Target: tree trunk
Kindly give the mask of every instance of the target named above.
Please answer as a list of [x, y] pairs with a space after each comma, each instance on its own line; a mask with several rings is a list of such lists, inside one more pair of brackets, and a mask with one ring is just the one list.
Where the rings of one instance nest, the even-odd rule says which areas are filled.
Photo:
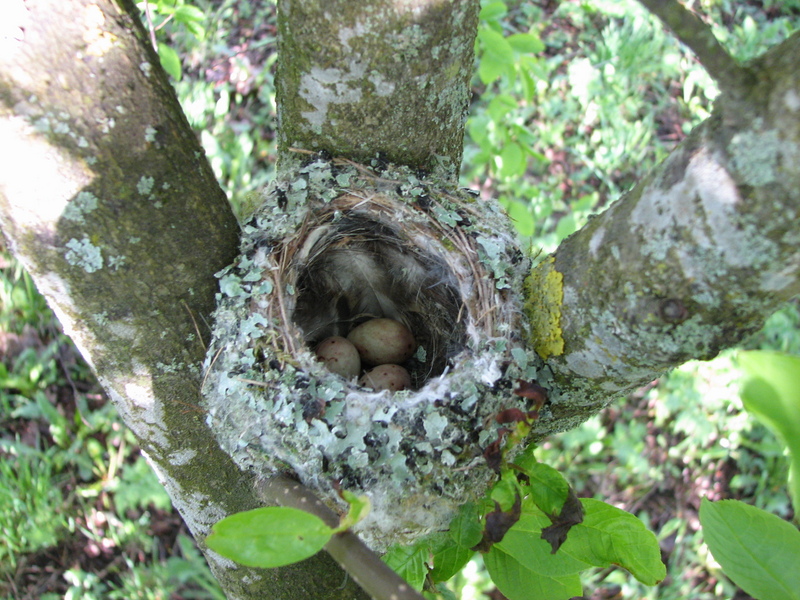
[[367, 164], [380, 153], [390, 163], [424, 168], [456, 183], [461, 161], [465, 120], [469, 101], [479, 3], [473, 0], [412, 1], [376, 0], [356, 3], [342, 0], [321, 3], [316, 0], [282, 0], [279, 4], [279, 60], [276, 80], [279, 109], [279, 159], [284, 169], [298, 157], [289, 150], [295, 147], [342, 156]]
[[14, 37], [5, 39], [0, 58], [0, 94], [2, 98], [0, 182], [0, 220], [11, 249], [24, 264], [133, 432], [201, 548], [229, 598], [291, 600], [320, 597], [342, 600], [365, 596], [326, 553], [286, 569], [264, 570], [240, 567], [204, 548], [203, 541], [211, 526], [223, 516], [259, 506], [251, 476], [239, 470], [219, 447], [198, 405], [201, 373], [218, 284], [213, 274], [230, 263], [237, 253], [239, 229], [226, 198], [219, 187], [131, 4], [99, 0], [10, 0], [0, 11], [4, 28], [13, 28]]
[[[11, 248], [27, 268], [139, 440], [201, 547], [211, 525], [223, 516], [259, 505], [252, 481], [220, 449], [198, 405], [202, 364], [217, 284], [213, 274], [230, 263], [237, 253], [238, 227], [128, 0], [87, 0], [7, 0], [0, 11], [6, 36], [0, 44], [0, 141], [0, 219]], [[551, 420], [538, 434], [575, 426], [619, 394], [690, 358], [707, 358], [753, 331], [774, 308], [800, 291], [797, 221], [800, 203], [800, 40], [797, 34], [750, 69], [759, 76], [690, 137], [672, 157], [625, 198], [569, 239], [528, 277], [526, 313], [535, 329], [529, 340], [556, 375]], [[279, 77], [281, 169], [285, 174], [297, 166], [295, 147], [368, 162], [381, 152], [389, 161], [433, 171], [441, 179], [455, 183], [460, 156], [478, 2], [389, 2], [353, 3], [287, 0], [280, 5], [281, 51]], [[323, 553], [295, 567], [268, 571], [238, 567], [203, 548], [229, 598], [330, 599], [365, 597]]]

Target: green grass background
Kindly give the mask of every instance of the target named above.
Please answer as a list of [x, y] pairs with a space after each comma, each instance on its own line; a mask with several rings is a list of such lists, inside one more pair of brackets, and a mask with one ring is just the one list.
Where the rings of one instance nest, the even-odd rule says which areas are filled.
[[[623, 193], [709, 114], [717, 88], [693, 57], [633, 0], [522, 2], [484, 1], [461, 183], [501, 200], [531, 249], [548, 251]], [[10, 599], [179, 599], [224, 598], [137, 446], [25, 272], [7, 253], [2, 253], [0, 268], [0, 597]], [[581, 427], [545, 442], [538, 457], [563, 471], [581, 495], [596, 496], [639, 515], [658, 536], [670, 575], [658, 588], [643, 588], [619, 569], [588, 573], [585, 584], [587, 598], [746, 599], [721, 573], [703, 543], [697, 515], [701, 496], [739, 498], [788, 519], [792, 513], [786, 490], [787, 460], [776, 438], [743, 411], [738, 392], [740, 375], [734, 349], [707, 363], [691, 362], [616, 404]], [[272, 2], [162, 0], [150, 4], [147, 16], [173, 75], [179, 98], [208, 155], [217, 177], [236, 210], [269, 181], [274, 169], [274, 108], [275, 14]], [[705, 16], [722, 42], [737, 58], [747, 60], [785, 38], [800, 25], [800, 0], [749, 2], [703, 0], [688, 3]], [[794, 301], [773, 316], [743, 348], [770, 348], [800, 355], [800, 310]], [[492, 587], [476, 560], [449, 585], [460, 599], [479, 598]], [[524, 33], [517, 45], [503, 44], [500, 40]]]

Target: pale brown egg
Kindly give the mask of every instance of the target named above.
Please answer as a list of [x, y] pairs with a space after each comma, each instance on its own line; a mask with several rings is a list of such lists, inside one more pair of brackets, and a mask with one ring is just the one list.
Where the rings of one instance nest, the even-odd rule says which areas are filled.
[[359, 385], [378, 391], [386, 390], [395, 391], [405, 390], [411, 386], [411, 379], [407, 370], [401, 366], [394, 364], [384, 364], [373, 368], [365, 373], [359, 380]]
[[347, 337], [357, 349], [362, 361], [368, 365], [401, 364], [410, 358], [416, 350], [416, 341], [410, 330], [400, 322], [386, 318], [378, 318], [366, 322], [354, 328]]
[[315, 351], [317, 356], [325, 365], [329, 371], [342, 376], [349, 380], [357, 377], [361, 369], [361, 362], [358, 351], [354, 345], [344, 337], [338, 336], [333, 336], [325, 339], [318, 345]]

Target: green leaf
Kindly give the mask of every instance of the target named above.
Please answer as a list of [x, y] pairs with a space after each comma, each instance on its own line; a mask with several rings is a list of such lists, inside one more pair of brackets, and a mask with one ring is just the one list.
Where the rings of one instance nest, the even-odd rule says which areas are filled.
[[521, 177], [525, 172], [527, 165], [527, 159], [522, 147], [517, 142], [510, 142], [505, 144], [499, 156], [499, 176], [504, 179], [511, 179]]
[[738, 586], [758, 600], [800, 600], [800, 570], [797, 565], [800, 554], [800, 532], [789, 523], [767, 512], [734, 500], [725, 500], [713, 503], [704, 498], [701, 503], [700, 518], [706, 542], [712, 554], [727, 576]]
[[341, 520], [340, 525], [333, 530], [334, 533], [344, 532], [366, 517], [370, 511], [371, 507], [371, 503], [368, 497], [364, 495], [358, 496], [351, 492], [346, 490], [341, 490], [342, 498], [348, 503], [349, 507], [347, 515]]
[[532, 236], [535, 230], [535, 223], [531, 212], [527, 204], [514, 200], [509, 200], [505, 206], [508, 216], [512, 221], [517, 231], [524, 236]]
[[175, 10], [175, 16], [176, 20], [183, 23], [194, 22], [203, 22], [205, 19], [205, 15], [202, 10], [195, 6], [186, 4], [179, 7]]
[[212, 532], [206, 539], [206, 543], [212, 550], [245, 566], [267, 568], [278, 567], [298, 562], [315, 554], [322, 549], [332, 536], [332, 530], [318, 517], [310, 513], [290, 507], [266, 507], [238, 513], [229, 516], [216, 523], [212, 528]]
[[739, 362], [749, 376], [742, 389], [741, 394], [745, 408], [779, 436], [788, 447], [790, 458], [789, 488], [796, 514], [800, 513], [800, 357], [769, 351], [752, 351], [739, 353]]
[[509, 600], [567, 600], [582, 593], [582, 589], [579, 574], [560, 575], [549, 575], [533, 570], [527, 565], [523, 564], [515, 557], [506, 552], [496, 543], [488, 554], [484, 555], [484, 563], [495, 585]]
[[529, 33], [522, 33], [518, 34], [514, 34], [506, 38], [509, 44], [515, 51], [523, 54], [528, 53], [535, 54], [543, 51], [545, 47], [544, 43], [540, 39], [537, 35]]
[[598, 567], [617, 565], [626, 569], [638, 580], [647, 585], [656, 585], [666, 577], [666, 568], [661, 560], [660, 549], [655, 535], [634, 515], [598, 500], [590, 499], [580, 499], [584, 509], [584, 517], [582, 522], [571, 529], [562, 550], [571, 554], [576, 558]]
[[498, 124], [501, 123], [505, 115], [518, 108], [518, 101], [512, 96], [508, 94], [496, 94], [490, 101], [487, 107], [486, 112], [493, 121]]
[[485, 54], [481, 57], [478, 69], [478, 74], [482, 82], [487, 85], [506, 73], [508, 69], [508, 65], [506, 62], [498, 60], [490, 54]]
[[495, 20], [500, 18], [505, 15], [508, 11], [506, 4], [501, 1], [496, 1], [485, 4], [480, 10], [479, 17], [482, 20]]
[[569, 491], [569, 484], [557, 470], [545, 464], [537, 462], [525, 466], [530, 480], [528, 486], [532, 500], [544, 514], [558, 514], [562, 507]]
[[498, 502], [504, 510], [508, 510], [516, 502], [517, 498], [520, 494], [520, 488], [513, 474], [505, 472], [503, 477], [495, 483], [490, 492], [490, 502], [485, 504], [486, 512], [495, 509], [493, 502]]
[[429, 542], [426, 540], [411, 546], [396, 545], [391, 547], [387, 553], [382, 557], [382, 560], [416, 590], [421, 590], [424, 584], [428, 571], [426, 560], [430, 552]]
[[158, 45], [158, 52], [161, 64], [165, 71], [177, 81], [181, 80], [182, 72], [181, 61], [175, 50], [166, 44], [159, 42]]
[[489, 28], [484, 27], [479, 30], [478, 34], [478, 38], [484, 49], [484, 56], [489, 55], [495, 60], [500, 63], [509, 64], [513, 64], [515, 59], [513, 49], [505, 37], [501, 34]]
[[205, 31], [203, 24], [206, 18], [202, 10], [197, 7], [190, 5], [182, 5], [175, 10], [174, 14], [176, 20], [184, 25], [189, 32], [193, 34], [197, 38], [202, 40], [205, 36]]
[[482, 540], [482, 525], [478, 518], [478, 510], [476, 504], [468, 503], [460, 508], [458, 515], [451, 521], [448, 535], [443, 537], [441, 542], [432, 544], [432, 556], [433, 568], [430, 575], [436, 581], [445, 581], [451, 578], [463, 568], [474, 554], [473, 547]]

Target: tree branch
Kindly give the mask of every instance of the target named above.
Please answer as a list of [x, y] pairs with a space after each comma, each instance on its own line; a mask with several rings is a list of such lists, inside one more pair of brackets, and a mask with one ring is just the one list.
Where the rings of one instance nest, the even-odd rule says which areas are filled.
[[660, 19], [676, 36], [694, 52], [698, 59], [718, 85], [721, 91], [737, 99], [745, 99], [755, 82], [755, 75], [751, 70], [740, 65], [717, 40], [710, 28], [699, 17], [676, 0], [640, 0], [641, 4]]
[[797, 225], [800, 214], [800, 160], [800, 71], [800, 35], [796, 34], [754, 62], [754, 68], [764, 74], [763, 83], [754, 88], [735, 128], [725, 121], [721, 106], [663, 163], [619, 201], [561, 244], [552, 258], [539, 263], [528, 280], [529, 307], [535, 322], [547, 324], [532, 340], [541, 354], [546, 354], [560, 384], [562, 400], [554, 401], [553, 414], [563, 427], [587, 417], [617, 396], [656, 378], [665, 371], [691, 359], [708, 359], [758, 330], [769, 315], [800, 292], [800, 254]]

